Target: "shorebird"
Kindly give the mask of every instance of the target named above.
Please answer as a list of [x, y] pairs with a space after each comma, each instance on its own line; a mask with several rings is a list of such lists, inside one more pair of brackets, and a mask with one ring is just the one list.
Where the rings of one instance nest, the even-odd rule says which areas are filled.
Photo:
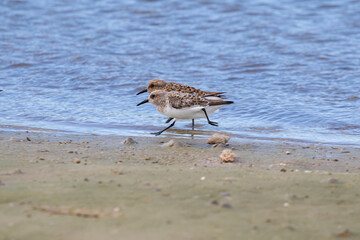
[[[200, 91], [202, 90], [187, 85], [171, 82], [167, 82], [161, 79], [152, 79], [148, 84], [147, 88], [141, 91], [136, 94], [137, 95], [147, 92], [151, 93], [156, 90], [161, 90], [169, 92], [174, 91], [176, 91], [186, 93], [195, 93], [199, 95], [199, 96], [208, 97], [208, 99], [213, 98], [214, 100], [218, 100], [226, 98], [222, 95], [226, 92], [216, 92]], [[170, 121], [174, 118], [169, 117], [165, 123], [171, 122]], [[194, 119], [192, 119], [192, 130], [194, 130]]]
[[219, 99], [213, 99], [202, 96], [195, 93], [188, 93], [173, 91], [169, 92], [161, 90], [155, 90], [147, 97], [149, 98], [136, 105], [138, 106], [145, 103], [149, 102], [153, 104], [157, 109], [161, 113], [173, 119], [174, 119], [173, 123], [164, 129], [158, 132], [151, 133], [155, 135], [160, 135], [161, 133], [174, 126], [177, 119], [189, 119], [206, 118], [209, 124], [214, 126], [218, 126], [217, 122], [210, 121], [209, 117], [213, 112], [222, 107], [234, 103], [231, 101], [226, 101]]

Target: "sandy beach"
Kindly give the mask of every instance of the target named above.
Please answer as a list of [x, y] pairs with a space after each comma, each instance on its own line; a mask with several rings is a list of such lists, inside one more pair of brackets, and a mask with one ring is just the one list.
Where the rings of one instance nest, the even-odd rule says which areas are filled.
[[[341, 237], [356, 239], [360, 236], [360, 206], [358, 201], [360, 194], [360, 148], [355, 146], [286, 142], [280, 140], [266, 141], [230, 140], [227, 146], [213, 147], [206, 143], [206, 139], [175, 139], [174, 147], [164, 146], [172, 138], [164, 137], [133, 137], [136, 143], [122, 144], [127, 137], [113, 136], [79, 135], [53, 131], [9, 131], [0, 133], [0, 211], [0, 235], [2, 239], [171, 239], [329, 239]], [[224, 148], [230, 149], [238, 156], [234, 163], [222, 163], [219, 156]]]

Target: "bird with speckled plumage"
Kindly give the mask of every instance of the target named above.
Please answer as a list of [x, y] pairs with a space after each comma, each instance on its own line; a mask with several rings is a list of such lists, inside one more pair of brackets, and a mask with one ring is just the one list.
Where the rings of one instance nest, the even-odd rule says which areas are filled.
[[[201, 96], [216, 99], [214, 100], [223, 99], [227, 98], [223, 95], [226, 92], [215, 92], [203, 91], [194, 87], [193, 87], [186, 85], [173, 82], [167, 82], [161, 79], [152, 79], [148, 84], [147, 88], [137, 93], [136, 95], [138, 95], [146, 92], [151, 93], [156, 90], [161, 90], [169, 92], [174, 91], [182, 92], [183, 93], [195, 93]], [[194, 119], [192, 119], [192, 130], [194, 130]], [[170, 117], [170, 118], [167, 119], [166, 123], [167, 123], [174, 119]]]
[[205, 96], [201, 96], [197, 93], [193, 93], [174, 91], [169, 92], [161, 90], [155, 90], [147, 97], [149, 98], [136, 105], [138, 106], [148, 102], [152, 103], [157, 109], [161, 113], [175, 120], [166, 128], [158, 132], [152, 134], [158, 135], [170, 128], [174, 125], [177, 119], [191, 119], [206, 118], [209, 124], [214, 126], [218, 126], [218, 123], [209, 120], [209, 116], [217, 110], [222, 107], [233, 103], [232, 101], [226, 101], [219, 99], [209, 98]]

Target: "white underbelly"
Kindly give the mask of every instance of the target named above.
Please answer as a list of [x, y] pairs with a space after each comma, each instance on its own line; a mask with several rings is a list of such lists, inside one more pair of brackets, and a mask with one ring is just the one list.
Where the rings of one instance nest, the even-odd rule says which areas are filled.
[[[175, 118], [178, 119], [191, 119], [206, 118], [206, 117], [202, 109], [204, 108], [204, 107], [198, 106], [192, 106], [194, 107], [190, 107], [179, 109], [174, 108], [170, 107], [167, 107], [164, 109], [163, 114], [169, 117]], [[211, 106], [205, 107], [208, 117], [209, 116], [215, 111], [225, 105], [220, 105], [216, 106]]]

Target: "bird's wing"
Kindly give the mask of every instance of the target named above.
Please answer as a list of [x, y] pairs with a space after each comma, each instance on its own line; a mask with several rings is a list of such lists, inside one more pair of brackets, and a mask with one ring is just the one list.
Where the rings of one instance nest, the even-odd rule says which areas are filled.
[[186, 93], [175, 91], [171, 91], [173, 92], [168, 92], [167, 97], [168, 95], [169, 102], [172, 107], [178, 109], [195, 106], [208, 106], [209, 102], [208, 100], [202, 97], [195, 93]]
[[210, 96], [222, 98], [226, 98], [223, 94], [226, 92], [212, 92], [202, 91], [199, 89], [186, 85], [172, 82], [168, 82], [166, 85], [164, 90], [169, 92], [172, 91], [176, 91], [186, 93], [195, 93], [204, 97], [205, 96]]
[[175, 91], [187, 93], [197, 92], [200, 91], [199, 89], [189, 86], [182, 84], [172, 82], [168, 82], [166, 85], [164, 90], [169, 92], [171, 91]]

